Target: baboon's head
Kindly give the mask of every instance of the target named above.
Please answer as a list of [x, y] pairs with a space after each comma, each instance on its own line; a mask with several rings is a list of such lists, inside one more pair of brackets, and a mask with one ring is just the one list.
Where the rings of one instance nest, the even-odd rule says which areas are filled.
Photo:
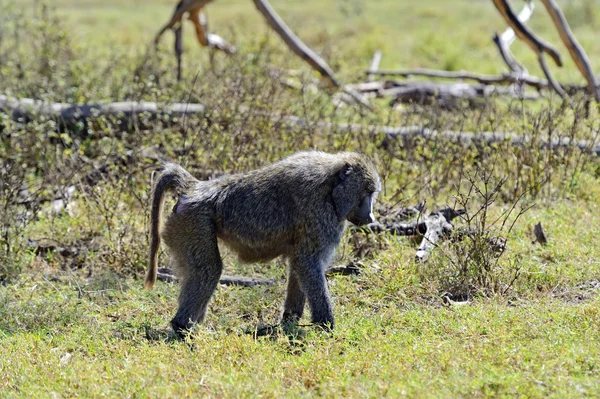
[[365, 155], [350, 152], [342, 168], [339, 170], [332, 194], [337, 214], [340, 220], [347, 220], [356, 225], [361, 226], [376, 221], [373, 212], [373, 204], [377, 194], [381, 189], [381, 182], [377, 171], [371, 160]]

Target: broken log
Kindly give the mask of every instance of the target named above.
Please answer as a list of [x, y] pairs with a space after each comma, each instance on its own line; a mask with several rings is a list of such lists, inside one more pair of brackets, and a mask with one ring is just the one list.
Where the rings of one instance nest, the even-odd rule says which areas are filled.
[[539, 98], [539, 94], [526, 94], [518, 93], [514, 88], [479, 84], [458, 83], [426, 82], [406, 82], [393, 88], [382, 90], [379, 94], [384, 97], [388, 96], [392, 97], [392, 105], [399, 103], [409, 103], [426, 104], [435, 103], [441, 106], [451, 108], [459, 106], [464, 101], [468, 101], [475, 104], [477, 100], [488, 99], [495, 96], [506, 96], [514, 98], [531, 100]]
[[466, 72], [468, 71], [451, 71], [424, 69], [418, 69], [392, 71], [365, 71], [370, 75], [411, 77], [418, 76], [448, 79], [465, 80], [473, 80], [479, 83], [487, 85], [514, 84], [523, 84], [531, 86], [537, 89], [548, 88], [548, 82], [542, 79], [533, 76], [516, 74], [488, 75]]
[[459, 216], [465, 214], [465, 210], [455, 210], [451, 208], [445, 208], [433, 212], [426, 216], [415, 221], [406, 223], [389, 220], [383, 222], [377, 222], [367, 225], [368, 229], [377, 233], [385, 231], [398, 236], [414, 236], [419, 235], [423, 237], [416, 253], [416, 260], [420, 262], [425, 262], [428, 258], [431, 252], [441, 238], [450, 234], [453, 230], [452, 220]]
[[[205, 114], [206, 108], [203, 104], [179, 103], [161, 106], [157, 103], [147, 102], [123, 102], [99, 104], [86, 104], [78, 105], [62, 103], [47, 103], [33, 99], [18, 99], [0, 95], [0, 112], [4, 112], [15, 121], [27, 122], [39, 116], [57, 119], [59, 121], [73, 123], [78, 121], [106, 116], [112, 116], [125, 120], [144, 115], [155, 118], [162, 115], [188, 116]], [[388, 145], [390, 141], [401, 138], [410, 139], [417, 137], [422, 137], [428, 139], [443, 138], [465, 145], [479, 144], [486, 145], [499, 142], [507, 141], [514, 146], [522, 146], [531, 144], [531, 138], [527, 135], [519, 135], [509, 132], [476, 132], [440, 131], [421, 126], [400, 127], [380, 125], [367, 125], [314, 121], [308, 121], [300, 117], [288, 115], [278, 115], [269, 117], [273, 123], [279, 123], [294, 127], [311, 129], [320, 128], [326, 128], [338, 132], [364, 132], [373, 136], [384, 135], [383, 146]], [[553, 149], [574, 146], [585, 152], [600, 156], [600, 144], [584, 141], [578, 141], [574, 142], [568, 138], [560, 137], [549, 141], [543, 141], [539, 144], [544, 148]]]
[[[230, 286], [251, 287], [261, 285], [270, 285], [274, 284], [279, 281], [275, 279], [253, 278], [242, 276], [234, 276], [222, 275], [220, 278], [219, 283], [223, 285]], [[178, 281], [177, 277], [174, 273], [172, 269], [168, 268], [158, 268], [157, 279], [164, 282], [173, 283]]]
[[195, 115], [205, 113], [205, 108], [202, 104], [186, 103], [179, 103], [160, 105], [154, 102], [142, 102], [130, 101], [99, 104], [88, 104], [48, 103], [38, 100], [26, 98], [21, 99], [0, 95], [0, 110], [10, 116], [13, 120], [25, 122], [40, 116], [54, 118], [59, 121], [72, 123], [103, 116], [111, 116], [129, 119], [145, 115], [154, 118], [167, 115], [174, 116]]

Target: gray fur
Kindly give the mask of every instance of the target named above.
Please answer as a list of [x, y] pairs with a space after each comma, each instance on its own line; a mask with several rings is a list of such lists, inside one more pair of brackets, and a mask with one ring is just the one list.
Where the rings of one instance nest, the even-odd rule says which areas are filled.
[[346, 219], [358, 225], [372, 222], [372, 202], [381, 185], [376, 169], [366, 155], [351, 152], [335, 154], [312, 151], [297, 153], [276, 163], [250, 172], [226, 176], [211, 181], [198, 181], [178, 165], [168, 164], [158, 178], [154, 189], [152, 213], [152, 240], [149, 266], [145, 287], [151, 288], [156, 279], [159, 225], [164, 193], [171, 189], [178, 193], [178, 203], [166, 221], [162, 236], [172, 255], [182, 282], [178, 311], [171, 323], [176, 332], [188, 331], [195, 323], [203, 320], [209, 301], [218, 283], [222, 268], [222, 263], [217, 242], [217, 237], [235, 251], [243, 262], [264, 262], [282, 256], [289, 260], [288, 289], [283, 311], [284, 320], [295, 320], [301, 318], [306, 299], [310, 308], [313, 322], [333, 327], [334, 320], [325, 272], [344, 231]]

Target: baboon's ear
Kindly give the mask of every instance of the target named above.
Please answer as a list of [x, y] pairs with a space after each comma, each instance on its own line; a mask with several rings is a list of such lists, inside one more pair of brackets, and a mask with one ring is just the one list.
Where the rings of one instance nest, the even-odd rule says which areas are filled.
[[352, 185], [350, 181], [351, 167], [350, 165], [346, 164], [338, 173], [332, 193], [336, 213], [339, 219], [342, 220], [346, 219], [354, 204], [354, 199], [352, 193], [351, 194]]

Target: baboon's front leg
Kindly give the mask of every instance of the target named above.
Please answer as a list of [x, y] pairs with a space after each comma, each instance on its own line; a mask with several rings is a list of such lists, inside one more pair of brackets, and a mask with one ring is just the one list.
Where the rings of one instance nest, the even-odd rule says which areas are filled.
[[286, 297], [283, 310], [282, 321], [287, 322], [300, 320], [304, 311], [305, 303], [305, 295], [301, 288], [297, 275], [294, 270], [290, 267]]
[[318, 253], [298, 256], [292, 259], [291, 266], [293, 271], [297, 274], [300, 286], [307, 298], [311, 312], [312, 320], [314, 324], [319, 324], [333, 328], [334, 326], [334, 320], [331, 302], [325, 274], [325, 264], [330, 256]]

